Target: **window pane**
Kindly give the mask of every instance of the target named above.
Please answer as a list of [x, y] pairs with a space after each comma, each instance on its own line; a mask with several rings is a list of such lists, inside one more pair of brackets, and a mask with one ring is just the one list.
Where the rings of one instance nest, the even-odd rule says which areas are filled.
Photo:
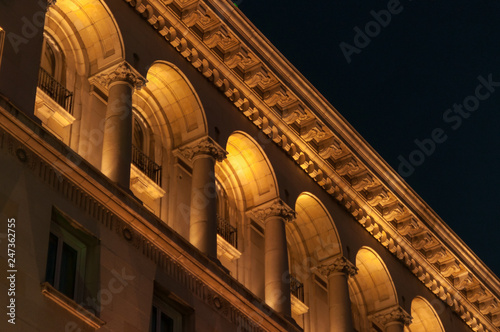
[[56, 261], [57, 255], [57, 250], [58, 238], [54, 234], [50, 233], [49, 240], [48, 252], [46, 270], [46, 276], [45, 280], [54, 286], [55, 278]]
[[172, 318], [163, 313], [161, 313], [161, 327], [160, 332], [172, 332], [174, 331], [173, 326], [174, 322]]
[[61, 267], [59, 289], [62, 293], [73, 299], [74, 295], [76, 275], [77, 265], [77, 258], [78, 254], [77, 251], [65, 243], [63, 243], [63, 247], [61, 261]]
[[54, 51], [50, 45], [48, 41], [45, 41], [46, 45], [45, 51], [42, 57], [41, 66], [44, 69], [53, 77], [55, 76], [56, 62], [55, 54]]
[[157, 308], [153, 306], [152, 310], [151, 321], [151, 325], [150, 323], [151, 329], [150, 327], [150, 332], [157, 332]]

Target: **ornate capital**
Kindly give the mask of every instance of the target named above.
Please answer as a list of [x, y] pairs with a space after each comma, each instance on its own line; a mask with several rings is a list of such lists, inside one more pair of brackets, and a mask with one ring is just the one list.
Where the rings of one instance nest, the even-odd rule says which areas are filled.
[[250, 213], [254, 218], [259, 220], [266, 221], [270, 217], [276, 216], [284, 219], [285, 221], [290, 222], [296, 218], [296, 212], [287, 205], [280, 199], [278, 198], [270, 202], [260, 206], [250, 211]]
[[115, 82], [125, 82], [130, 84], [136, 89], [141, 89], [146, 83], [146, 79], [134, 69], [131, 65], [124, 61], [117, 65], [95, 76], [94, 79], [99, 83], [105, 87], [109, 89], [109, 85]]
[[349, 276], [353, 276], [357, 274], [358, 268], [343, 256], [335, 259], [332, 263], [328, 264], [324, 264], [320, 265], [316, 268], [318, 272], [327, 277], [334, 273], [344, 273]]
[[399, 307], [388, 310], [385, 310], [381, 312], [371, 315], [370, 319], [371, 319], [385, 326], [390, 323], [397, 322], [401, 323], [405, 326], [411, 325], [412, 318], [407, 312], [400, 307]]
[[211, 156], [216, 160], [220, 162], [226, 158], [227, 152], [222, 148], [211, 138], [207, 136], [202, 139], [195, 142], [186, 146], [179, 148], [178, 152], [188, 160], [193, 160], [199, 156]]

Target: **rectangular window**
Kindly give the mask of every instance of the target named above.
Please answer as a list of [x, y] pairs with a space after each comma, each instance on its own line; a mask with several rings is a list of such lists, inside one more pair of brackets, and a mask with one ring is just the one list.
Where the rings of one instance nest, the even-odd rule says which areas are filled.
[[92, 289], [96, 289], [98, 278], [98, 256], [97, 252], [98, 248], [98, 240], [73, 221], [55, 209], [54, 208], [49, 238], [46, 271], [46, 281], [60, 292], [76, 302], [80, 302], [85, 298], [93, 294]]
[[170, 292], [169, 296], [163, 296], [161, 297], [155, 296], [151, 314], [150, 332], [189, 332], [193, 331], [193, 327], [189, 318], [192, 313], [192, 309], [176, 300]]
[[5, 36], [5, 32], [0, 26], [0, 67], [1, 69], [2, 58], [4, 43]]

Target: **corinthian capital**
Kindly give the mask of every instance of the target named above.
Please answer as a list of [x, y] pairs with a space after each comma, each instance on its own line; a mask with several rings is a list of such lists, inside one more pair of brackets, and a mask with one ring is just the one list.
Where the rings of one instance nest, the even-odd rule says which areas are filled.
[[343, 256], [337, 258], [332, 262], [328, 264], [324, 264], [320, 265], [316, 268], [318, 272], [327, 277], [334, 273], [343, 273], [349, 276], [353, 276], [357, 274], [358, 268]]
[[250, 213], [255, 219], [265, 221], [269, 218], [275, 216], [283, 218], [286, 221], [293, 221], [296, 217], [296, 212], [287, 205], [281, 199], [277, 198], [277, 199], [263, 205], [257, 207], [250, 211]]
[[224, 160], [226, 158], [227, 152], [222, 148], [211, 138], [207, 136], [193, 143], [191, 143], [186, 146], [179, 148], [178, 152], [188, 160], [193, 160], [197, 157], [202, 156], [212, 156], [215, 160], [220, 161]]
[[407, 326], [411, 324], [412, 318], [407, 312], [400, 307], [387, 310], [371, 315], [370, 319], [371, 319], [385, 326], [390, 323], [398, 322], [403, 324], [403, 325]]
[[109, 85], [115, 82], [125, 82], [130, 84], [136, 89], [140, 89], [146, 84], [146, 79], [134, 69], [131, 65], [124, 61], [117, 65], [95, 76], [94, 79], [102, 85], [108, 89]]

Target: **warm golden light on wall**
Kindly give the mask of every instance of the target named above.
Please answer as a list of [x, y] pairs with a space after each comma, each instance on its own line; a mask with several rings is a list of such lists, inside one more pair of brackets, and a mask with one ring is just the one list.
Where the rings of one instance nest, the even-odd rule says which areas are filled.
[[240, 132], [235, 132], [229, 137], [226, 148], [228, 153], [227, 158], [223, 163], [228, 165], [236, 176], [247, 201], [249, 207], [257, 205], [268, 201], [278, 196], [275, 176], [270, 164], [261, 148], [247, 134]]
[[437, 314], [432, 306], [428, 302], [428, 301], [420, 297], [416, 297], [411, 304], [411, 310], [412, 322], [409, 327], [404, 330], [407, 332], [443, 332], [445, 331]]

